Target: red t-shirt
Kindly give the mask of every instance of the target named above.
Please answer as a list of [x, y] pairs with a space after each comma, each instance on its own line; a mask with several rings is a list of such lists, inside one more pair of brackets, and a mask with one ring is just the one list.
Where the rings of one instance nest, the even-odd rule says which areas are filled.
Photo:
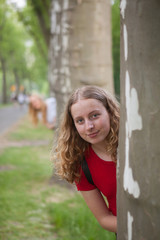
[[116, 184], [116, 165], [114, 162], [110, 161], [105, 161], [98, 157], [91, 147], [90, 146], [89, 152], [85, 156], [90, 171], [92, 176], [93, 181], [95, 185], [90, 184], [87, 179], [82, 169], [81, 171], [81, 175], [80, 182], [76, 184], [78, 190], [81, 191], [89, 191], [98, 188], [103, 194], [107, 199], [109, 205], [109, 209], [116, 217], [116, 193], [117, 189]]

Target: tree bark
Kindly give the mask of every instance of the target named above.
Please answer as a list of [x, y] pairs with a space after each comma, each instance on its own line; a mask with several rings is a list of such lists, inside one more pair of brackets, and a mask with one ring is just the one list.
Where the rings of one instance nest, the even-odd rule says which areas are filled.
[[111, 21], [110, 12], [111, 10], [110, 1], [102, 0], [97, 1], [95, 0], [52, 0], [51, 9], [51, 38], [49, 50], [49, 65], [48, 78], [50, 83], [51, 95], [55, 95], [58, 103], [58, 120], [63, 108], [64, 104], [69, 95], [72, 90], [82, 85], [98, 85], [109, 90], [110, 92], [114, 93], [112, 70], [112, 60], [111, 37]]
[[120, 135], [120, 153], [118, 175], [118, 240], [154, 240], [160, 238], [160, 230], [159, 226], [160, 212], [160, 196], [159, 192], [160, 180], [160, 163], [159, 159], [160, 153], [160, 149], [159, 145], [160, 141], [160, 106], [159, 102], [160, 96], [160, 16], [160, 2], [157, 0], [150, 1], [150, 0], [129, 1], [122, 0], [121, 3], [121, 92], [121, 112]]
[[20, 85], [20, 81], [17, 70], [15, 68], [13, 72], [14, 72], [15, 81], [16, 85], [16, 96], [20, 95], [19, 94]]
[[73, 88], [77, 88], [81, 85], [97, 85], [107, 89], [114, 94], [113, 80], [112, 63], [112, 57], [111, 18], [111, 8], [110, 1], [102, 0], [99, 1], [95, 0], [89, 1], [78, 1], [80, 2], [75, 9], [73, 13], [72, 23], [72, 29], [70, 41], [70, 60], [71, 80]]
[[68, 46], [69, 42], [69, 37], [71, 30], [71, 19], [74, 7], [75, 7], [75, 0], [70, 1], [60, 0], [52, 0], [51, 7], [51, 34], [49, 50], [49, 64], [48, 77], [50, 85], [50, 96], [54, 95], [57, 100], [57, 122], [59, 122], [59, 118], [63, 110], [63, 107], [66, 100], [71, 91], [71, 80], [69, 64], [69, 50]]
[[6, 71], [5, 60], [1, 57], [0, 57], [2, 72], [2, 103], [5, 104], [7, 103], [7, 90], [6, 75]]
[[35, 13], [38, 19], [40, 28], [42, 32], [47, 47], [49, 46], [50, 32], [49, 16], [48, 18], [50, 6], [50, 1], [44, 0], [42, 1], [38, 1], [30, 0], [31, 2], [31, 6], [32, 4]]

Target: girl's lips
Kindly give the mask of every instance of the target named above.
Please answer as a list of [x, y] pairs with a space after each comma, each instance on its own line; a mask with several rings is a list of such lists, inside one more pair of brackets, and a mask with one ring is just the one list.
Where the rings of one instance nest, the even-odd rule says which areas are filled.
[[93, 138], [97, 136], [98, 132], [97, 130], [97, 132], [89, 134], [88, 133], [88, 137]]

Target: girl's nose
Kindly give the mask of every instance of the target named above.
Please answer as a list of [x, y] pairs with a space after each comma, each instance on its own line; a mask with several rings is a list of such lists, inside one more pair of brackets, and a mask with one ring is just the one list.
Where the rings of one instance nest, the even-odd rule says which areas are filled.
[[87, 131], [88, 129], [92, 129], [94, 126], [93, 122], [88, 120], [86, 123], [86, 127]]

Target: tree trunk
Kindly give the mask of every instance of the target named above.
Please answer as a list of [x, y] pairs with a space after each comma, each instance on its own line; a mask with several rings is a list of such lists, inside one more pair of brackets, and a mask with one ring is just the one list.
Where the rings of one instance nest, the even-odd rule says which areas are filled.
[[113, 93], [114, 92], [112, 71], [111, 36], [110, 1], [102, 0], [98, 1], [94, 0], [52, 0], [51, 9], [51, 38], [49, 50], [49, 67], [48, 76], [50, 84], [51, 94], [56, 96], [58, 107], [58, 119], [63, 109], [63, 107], [72, 89], [76, 88], [82, 85], [98, 85], [107, 89]]
[[70, 19], [72, 15], [73, 10], [75, 6], [74, 1], [56, 0], [52, 0], [51, 7], [51, 34], [49, 50], [49, 64], [48, 77], [50, 85], [51, 96], [55, 95], [57, 102], [57, 122], [59, 122], [60, 115], [63, 110], [63, 106], [67, 97], [71, 91], [70, 69], [69, 68], [69, 49], [68, 47], [70, 31], [71, 31], [71, 21]]
[[102, 0], [99, 1], [95, 0], [91, 0], [89, 1], [80, 1], [73, 13], [72, 24], [72, 29], [70, 41], [70, 66], [72, 87], [75, 88], [79, 87], [81, 85], [97, 85], [107, 89], [111, 92], [114, 93], [113, 83], [112, 60], [111, 27], [111, 8], [110, 1]]
[[2, 70], [2, 103], [5, 104], [7, 103], [7, 89], [6, 76], [6, 72], [5, 61], [1, 56], [0, 58]]
[[160, 186], [160, 163], [159, 159], [160, 153], [160, 102], [160, 35], [160, 1], [156, 0], [138, 0], [140, 1], [127, 0], [129, 1], [121, 0], [121, 77], [121, 112], [120, 135], [120, 155], [118, 173], [118, 240], [154, 240], [160, 238], [160, 230], [159, 226], [160, 216], [160, 196], [159, 192]]
[[16, 96], [18, 96], [20, 87], [20, 82], [18, 74], [16, 69], [14, 69], [14, 73], [16, 86]]

